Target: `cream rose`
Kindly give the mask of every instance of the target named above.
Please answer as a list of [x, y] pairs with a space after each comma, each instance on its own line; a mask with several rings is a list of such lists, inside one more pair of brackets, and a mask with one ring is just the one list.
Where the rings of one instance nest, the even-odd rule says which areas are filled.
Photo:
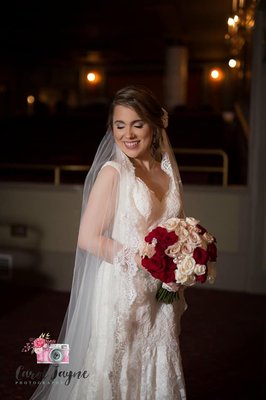
[[188, 275], [186, 281], [184, 283], [185, 286], [191, 286], [195, 284], [196, 283], [196, 279], [194, 275]]
[[169, 256], [170, 257], [176, 258], [178, 253], [180, 252], [180, 248], [181, 244], [179, 242], [175, 243], [176, 244], [170, 246], [165, 250], [165, 254]]
[[194, 273], [197, 275], [203, 275], [206, 271], [206, 266], [204, 266], [206, 265], [196, 264], [194, 269]]
[[183, 243], [183, 244], [181, 248], [181, 253], [184, 255], [191, 255], [194, 249], [194, 248], [195, 247], [190, 244], [192, 243], [187, 242]]
[[176, 271], [175, 269], [175, 277], [176, 283], [184, 284], [186, 282], [187, 278], [187, 276], [182, 274], [178, 268]]
[[194, 244], [192, 245], [196, 246], [200, 245], [202, 241], [200, 236], [196, 231], [192, 230], [190, 230], [189, 235], [189, 240]]
[[164, 226], [167, 230], [168, 231], [175, 231], [176, 229], [179, 225], [180, 219], [178, 218], [171, 218], [169, 219], [168, 219], [164, 225]]
[[210, 233], [206, 232], [203, 234], [203, 238], [205, 239], [207, 243], [212, 243], [214, 240], [214, 238]]
[[189, 235], [189, 234], [188, 230], [184, 227], [183, 226], [179, 226], [175, 231], [176, 235], [178, 236], [181, 241], [183, 241], [187, 239]]
[[186, 257], [180, 265], [179, 268], [180, 273], [183, 275], [189, 275], [193, 273], [196, 263], [194, 259], [189, 257]]
[[200, 221], [196, 219], [193, 217], [186, 217], [185, 221], [190, 225], [195, 226], [198, 224], [199, 224]]

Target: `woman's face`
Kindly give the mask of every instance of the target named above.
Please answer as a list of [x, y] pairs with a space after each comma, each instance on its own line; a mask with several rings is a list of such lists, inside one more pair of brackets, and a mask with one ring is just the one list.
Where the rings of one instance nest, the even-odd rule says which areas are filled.
[[149, 124], [142, 120], [140, 116], [131, 108], [119, 105], [114, 107], [113, 120], [113, 132], [115, 141], [118, 146], [128, 157], [133, 158], [145, 159], [150, 158], [151, 154], [151, 147], [153, 135], [153, 131]]

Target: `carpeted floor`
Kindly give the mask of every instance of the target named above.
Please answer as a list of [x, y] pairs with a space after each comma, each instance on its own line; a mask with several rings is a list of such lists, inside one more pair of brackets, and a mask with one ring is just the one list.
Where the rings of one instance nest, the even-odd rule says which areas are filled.
[[[259, 400], [266, 399], [266, 296], [237, 293], [208, 289], [188, 288], [186, 292], [186, 299], [189, 307], [182, 319], [182, 331], [180, 340], [184, 371], [187, 389], [187, 400]], [[1, 331], [0, 352], [1, 356], [0, 393], [0, 400], [27, 400], [35, 389], [34, 385], [30, 384], [27, 376], [23, 376], [22, 371], [41, 369], [35, 362], [35, 354], [22, 353], [21, 349], [31, 336], [36, 337], [42, 332], [50, 332], [52, 338], [56, 338], [59, 332], [68, 302], [69, 294], [9, 285], [3, 282], [0, 286]]]

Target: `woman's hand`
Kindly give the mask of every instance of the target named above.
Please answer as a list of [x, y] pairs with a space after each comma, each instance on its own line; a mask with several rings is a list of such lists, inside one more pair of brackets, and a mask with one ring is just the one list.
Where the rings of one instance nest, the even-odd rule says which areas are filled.
[[179, 291], [179, 290], [181, 286], [181, 284], [178, 284], [174, 282], [169, 282], [171, 283], [164, 284], [169, 287], [170, 287], [172, 291], [176, 292]]
[[135, 260], [138, 267], [138, 268], [143, 270], [147, 272], [148, 272], [146, 268], [144, 267], [143, 266], [141, 261], [142, 259], [139, 253], [138, 252], [135, 256]]

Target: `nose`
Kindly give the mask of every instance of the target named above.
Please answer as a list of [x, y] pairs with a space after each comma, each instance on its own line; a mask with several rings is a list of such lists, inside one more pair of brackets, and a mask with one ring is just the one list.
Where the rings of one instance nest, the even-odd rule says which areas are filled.
[[130, 126], [129, 126], [126, 133], [126, 137], [129, 139], [131, 139], [135, 138], [136, 134], [135, 136], [134, 128]]

